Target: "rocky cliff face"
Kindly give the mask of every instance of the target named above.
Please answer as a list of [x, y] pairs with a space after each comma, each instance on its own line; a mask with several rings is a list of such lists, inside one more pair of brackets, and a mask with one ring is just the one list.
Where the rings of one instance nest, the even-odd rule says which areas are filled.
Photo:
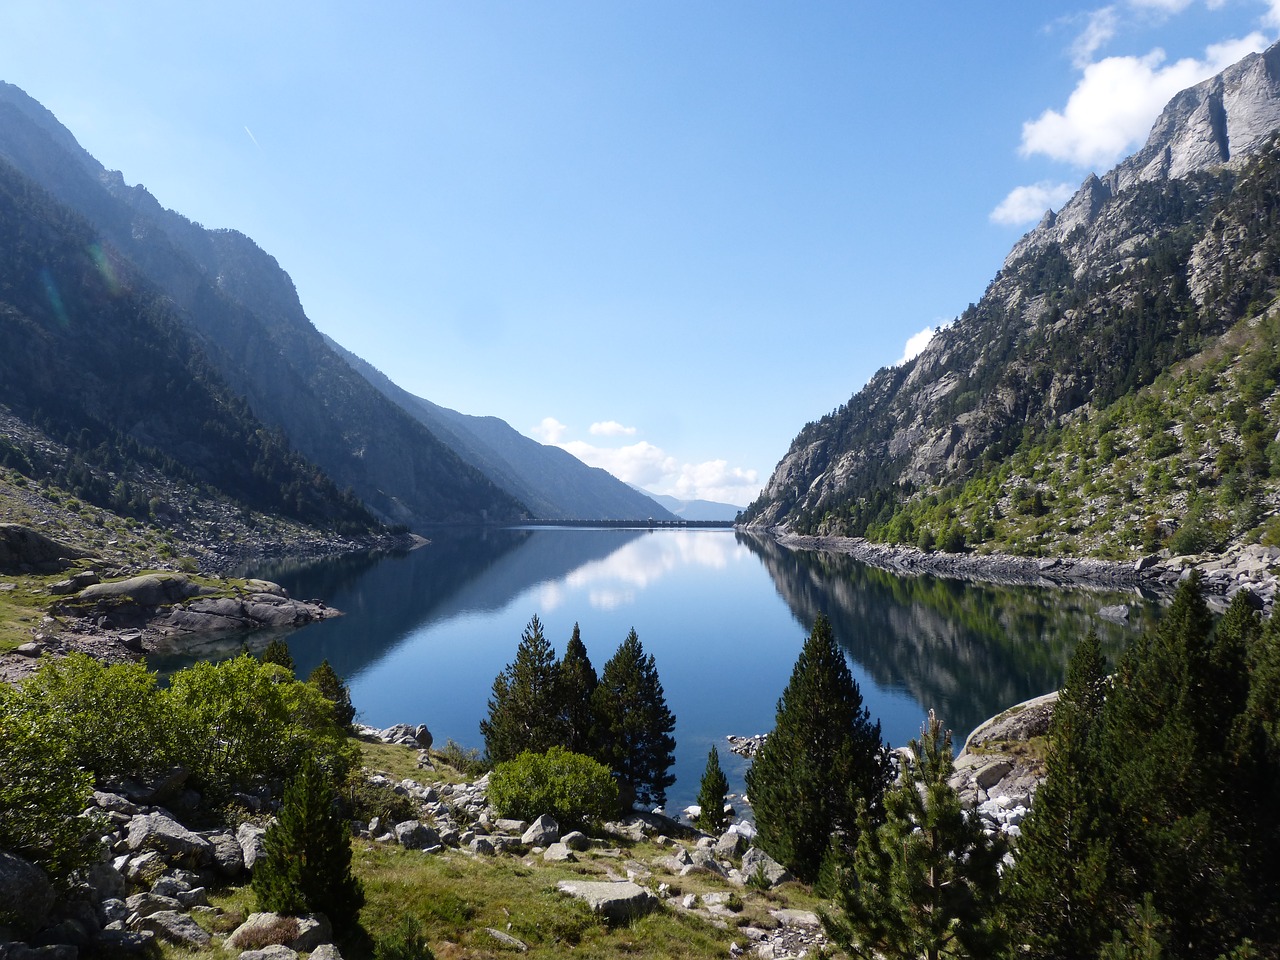
[[908, 365], [880, 370], [846, 405], [802, 429], [745, 518], [749, 524], [820, 531], [825, 518], [859, 503], [874, 513], [922, 488], [932, 488], [971, 476], [980, 465], [1000, 461], [1045, 431], [1147, 384], [1171, 365], [1196, 353], [1205, 336], [1224, 331], [1267, 286], [1273, 267], [1238, 190], [1249, 187], [1241, 173], [1249, 159], [1268, 156], [1280, 125], [1280, 50], [1279, 44], [1178, 95], [1167, 105], [1143, 149], [1102, 177], [1090, 176], [1071, 200], [1020, 240], [985, 293]]

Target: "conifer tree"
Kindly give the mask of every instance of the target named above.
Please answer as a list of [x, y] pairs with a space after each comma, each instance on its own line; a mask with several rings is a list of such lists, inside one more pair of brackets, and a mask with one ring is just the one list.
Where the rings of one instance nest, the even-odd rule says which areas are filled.
[[1115, 915], [1115, 869], [1110, 815], [1105, 805], [1106, 789], [1100, 767], [1099, 740], [1107, 682], [1106, 665], [1096, 633], [1091, 632], [1075, 648], [1050, 726], [1045, 778], [1038, 789], [1029, 817], [1022, 823], [1014, 867], [1005, 879], [1011, 928], [1030, 958], [1095, 957], [1107, 940]]
[[296, 665], [285, 640], [278, 637], [271, 640], [259, 658], [262, 663], [270, 663], [284, 667], [293, 675], [296, 671]]
[[592, 699], [599, 681], [581, 638], [579, 626], [576, 622], [559, 666], [562, 697], [562, 716], [565, 732], [564, 746], [573, 752], [593, 757], [597, 752], [598, 726], [592, 703]]
[[700, 810], [696, 824], [702, 831], [715, 835], [723, 833], [728, 825], [728, 818], [724, 811], [725, 798], [728, 791], [728, 781], [720, 765], [717, 747], [711, 745], [697, 800]]
[[996, 956], [1000, 945], [995, 910], [1003, 845], [986, 836], [978, 819], [964, 810], [958, 794], [947, 782], [954, 773], [951, 739], [931, 710], [920, 740], [911, 742], [900, 781], [884, 795], [885, 821], [875, 828], [864, 812], [852, 871], [846, 873], [838, 901], [843, 911], [838, 918], [824, 917], [827, 933], [850, 955], [871, 960], [883, 957], [982, 957]]
[[326, 658], [309, 675], [307, 682], [318, 688], [324, 697], [334, 704], [334, 720], [342, 727], [349, 727], [354, 720], [356, 711], [351, 699], [349, 687], [336, 673]]
[[599, 758], [618, 777], [620, 802], [624, 810], [638, 803], [645, 806], [664, 803], [667, 788], [676, 780], [669, 771], [674, 762], [675, 739], [671, 736], [675, 726], [675, 718], [668, 708], [653, 655], [646, 656], [633, 628], [611, 659], [606, 663], [593, 699], [595, 714], [599, 721], [601, 738]]
[[349, 837], [349, 826], [336, 807], [336, 794], [327, 774], [313, 756], [304, 760], [295, 779], [286, 787], [277, 823], [269, 828], [263, 840], [264, 854], [253, 870], [252, 887], [261, 910], [287, 914], [324, 913], [338, 930], [352, 930], [365, 897], [359, 880], [351, 873], [352, 854]]
[[853, 849], [858, 833], [858, 804], [865, 803], [873, 823], [879, 820], [883, 793], [891, 777], [891, 764], [878, 721], [873, 722], [826, 617], [819, 615], [794, 667], [791, 678], [778, 704], [775, 725], [746, 774], [748, 793], [757, 821], [759, 845], [807, 883], [816, 879], [833, 837], [847, 849]]
[[1250, 695], [1247, 668], [1238, 617], [1229, 618], [1227, 628], [1215, 631], [1196, 575], [1181, 584], [1170, 608], [1155, 630], [1141, 637], [1122, 658], [1105, 713], [1104, 755], [1114, 796], [1119, 874], [1132, 911], [1147, 893], [1169, 925], [1169, 943], [1178, 945], [1179, 955], [1215, 957], [1239, 941], [1242, 927], [1250, 930], [1256, 922], [1256, 888], [1247, 868], [1255, 860], [1243, 846], [1258, 842], [1238, 830], [1244, 810], [1257, 801], [1229, 748]]
[[489, 760], [494, 764], [514, 759], [522, 752], [544, 753], [553, 746], [563, 745], [565, 738], [562, 720], [562, 692], [559, 667], [554, 650], [545, 637], [540, 619], [534, 614], [522, 634], [515, 658], [494, 680], [487, 719], [481, 721], [480, 726]]

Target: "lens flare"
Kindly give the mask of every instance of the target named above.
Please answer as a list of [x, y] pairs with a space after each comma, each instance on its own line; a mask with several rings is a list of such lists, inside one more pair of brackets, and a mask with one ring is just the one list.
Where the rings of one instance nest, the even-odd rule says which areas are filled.
[[59, 291], [51, 273], [47, 268], [41, 268], [40, 277], [45, 289], [51, 308], [58, 323], [64, 328], [70, 328], [70, 320], [64, 305]]

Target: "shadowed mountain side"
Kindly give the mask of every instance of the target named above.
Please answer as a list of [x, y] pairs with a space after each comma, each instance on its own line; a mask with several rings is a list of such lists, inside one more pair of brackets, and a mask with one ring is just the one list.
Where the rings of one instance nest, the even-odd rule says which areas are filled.
[[341, 487], [349, 487], [384, 520], [415, 525], [452, 521], [511, 520], [527, 515], [520, 504], [463, 461], [417, 421], [383, 397], [329, 348], [304, 312], [290, 278], [275, 261], [248, 238], [231, 230], [210, 231], [165, 208], [141, 186], [128, 187], [119, 173], [105, 170], [48, 111], [14, 86], [0, 83], [0, 155], [86, 219], [172, 301], [176, 313], [201, 336], [206, 354], [233, 389], [245, 396], [257, 417], [284, 430], [293, 446], [323, 469]]
[[818, 613], [826, 613], [844, 650], [878, 685], [907, 690], [920, 704], [937, 709], [945, 724], [956, 731], [968, 731], [989, 717], [991, 703], [1014, 704], [1059, 688], [1074, 644], [1091, 629], [1096, 630], [1111, 661], [1134, 634], [1134, 630], [1099, 618], [1096, 611], [1104, 605], [1123, 602], [1133, 606], [1135, 627], [1148, 622], [1145, 607], [1130, 594], [1088, 593], [1029, 587], [1009, 588], [926, 576], [902, 577], [871, 567], [843, 555], [785, 549], [770, 539], [740, 532], [738, 539], [762, 560], [780, 595], [802, 623], [811, 624]]
[[[326, 658], [341, 677], [350, 678], [372, 666], [423, 626], [462, 615], [483, 613], [500, 609], [534, 586], [558, 580], [588, 563], [601, 560], [647, 532], [634, 530], [606, 530], [546, 531], [496, 528], [445, 528], [434, 532], [432, 542], [405, 555], [381, 555], [368, 562], [357, 557], [299, 565], [291, 564], [254, 571], [258, 575], [277, 581], [296, 597], [321, 597], [346, 615], [317, 624], [290, 639], [299, 675], [304, 676]], [[202, 650], [200, 656], [232, 655], [243, 641], [243, 636], [224, 640], [220, 654]], [[183, 666], [192, 659], [169, 658], [151, 666], [167, 671]], [[550, 638], [561, 653], [567, 636]], [[426, 598], [423, 602], [404, 603], [404, 596]], [[539, 612], [532, 605], [527, 614]], [[512, 650], [519, 636], [511, 638]]]
[[525, 504], [538, 519], [567, 520], [676, 520], [676, 516], [647, 495], [628, 486], [603, 469], [588, 466], [564, 450], [529, 439], [499, 418], [465, 415], [409, 393], [368, 363], [326, 336], [327, 343], [383, 395], [426, 426], [461, 458], [476, 467], [493, 483]]

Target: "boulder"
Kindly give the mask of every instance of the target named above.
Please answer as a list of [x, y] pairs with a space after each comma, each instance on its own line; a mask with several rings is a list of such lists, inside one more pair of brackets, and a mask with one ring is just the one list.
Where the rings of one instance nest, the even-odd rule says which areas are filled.
[[127, 838], [128, 848], [133, 851], [154, 850], [172, 862], [180, 860], [193, 863], [210, 863], [213, 858], [213, 851], [209, 842], [173, 819], [161, 813], [134, 816], [129, 824]]
[[206, 838], [210, 845], [212, 851], [213, 863], [219, 874], [225, 878], [233, 879], [239, 876], [245, 870], [245, 854], [237, 838], [229, 832], [210, 834]]
[[10, 924], [23, 929], [34, 929], [43, 925], [55, 903], [56, 895], [54, 889], [45, 873], [38, 867], [26, 860], [10, 853], [0, 851], [0, 925]]
[[296, 917], [267, 912], [251, 914], [226, 940], [228, 946], [239, 950], [260, 949], [274, 945], [284, 945], [297, 952], [309, 952], [332, 940], [332, 928], [327, 918], [320, 914], [305, 915]]
[[439, 845], [441, 841], [437, 831], [417, 820], [409, 820], [397, 824], [394, 828], [394, 834], [398, 843], [406, 849], [420, 850]]
[[494, 940], [508, 950], [513, 950], [517, 952], [527, 952], [528, 948], [527, 944], [517, 938], [495, 928], [484, 928], [486, 933]]
[[165, 941], [180, 946], [201, 948], [206, 946], [211, 942], [212, 936], [201, 927], [187, 914], [176, 911], [161, 911], [140, 919], [133, 924], [133, 929], [141, 931], [149, 931]]
[[581, 852], [589, 849], [591, 842], [587, 836], [579, 831], [573, 831], [559, 838], [570, 850]]
[[154, 947], [155, 936], [151, 931], [118, 929], [103, 929], [95, 937], [96, 953], [103, 956], [140, 955], [152, 953]]
[[745, 848], [747, 844], [742, 834], [736, 831], [727, 831], [717, 839], [713, 849], [717, 858], [724, 859], [736, 859]]
[[245, 869], [252, 870], [254, 863], [264, 852], [263, 839], [267, 830], [260, 826], [248, 823], [243, 823], [237, 828], [236, 839], [241, 849]]
[[93, 556], [87, 552], [56, 541], [28, 527], [11, 523], [0, 523], [0, 573], [56, 573], [70, 567], [70, 560]]
[[759, 877], [763, 877], [770, 887], [795, 879], [788, 870], [759, 848], [751, 847], [743, 856], [742, 861], [741, 872], [749, 883]]
[[576, 862], [577, 858], [567, 845], [562, 842], [555, 842], [548, 846], [543, 855], [544, 861], [551, 862]]
[[182, 911], [182, 904], [175, 898], [151, 892], [145, 892], [129, 896], [125, 902], [130, 914], [139, 918], [143, 918], [164, 911]]
[[259, 949], [242, 951], [236, 960], [297, 960], [298, 953], [290, 948], [282, 944], [273, 944]]
[[591, 910], [611, 922], [623, 922], [642, 916], [658, 906], [660, 900], [646, 889], [631, 881], [612, 882], [588, 881], [562, 881], [556, 886], [559, 891], [586, 902]]
[[556, 842], [560, 839], [560, 832], [558, 823], [550, 816], [545, 814], [538, 817], [523, 833], [521, 837], [521, 842], [527, 845], [545, 847]]

